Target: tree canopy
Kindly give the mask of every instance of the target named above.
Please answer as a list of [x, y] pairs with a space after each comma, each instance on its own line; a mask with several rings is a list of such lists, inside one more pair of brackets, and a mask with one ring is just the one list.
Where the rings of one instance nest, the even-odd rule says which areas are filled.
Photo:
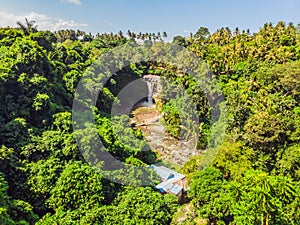
[[[129, 30], [126, 35], [121, 31], [116, 33], [93, 34], [78, 30], [39, 31], [35, 23], [26, 19], [25, 23], [19, 22], [17, 28], [0, 28], [0, 223], [5, 225], [22, 224], [223, 224], [229, 225], [246, 224], [274, 225], [283, 224], [300, 224], [300, 103], [300, 28], [290, 23], [280, 22], [276, 24], [266, 23], [255, 33], [245, 30], [221, 28], [212, 34], [206, 27], [201, 27], [188, 37], [176, 36], [171, 43], [166, 43], [167, 32], [147, 33], [135, 33]], [[72, 104], [78, 83], [84, 74], [97, 74], [86, 79], [85, 90], [93, 90], [107, 74], [97, 73], [100, 65], [107, 66], [101, 57], [116, 46], [145, 46], [144, 50], [110, 55], [120, 69], [105, 83], [96, 102], [94, 112], [96, 126], [89, 126], [80, 132], [86, 144], [93, 140], [93, 130], [98, 135], [108, 152], [130, 168], [136, 166], [147, 168], [149, 164], [161, 161], [150, 148], [141, 131], [128, 126], [130, 119], [128, 115], [111, 116], [110, 112], [114, 103], [123, 108], [118, 94], [126, 85], [148, 74], [160, 76], [168, 81], [163, 94], [174, 94], [175, 98], [163, 100], [158, 107], [166, 130], [173, 138], [180, 140], [182, 133], [187, 137], [196, 132], [198, 136], [197, 147], [201, 154], [192, 158], [180, 170], [188, 179], [187, 199], [185, 203], [179, 202], [176, 196], [168, 194], [163, 195], [150, 186], [138, 187], [146, 177], [134, 170], [130, 174], [120, 170], [115, 176], [125, 176], [132, 187], [108, 180], [101, 169], [96, 170], [85, 161], [76, 142], [76, 133], [72, 126]], [[225, 97], [227, 122], [225, 138], [220, 145], [211, 147], [218, 153], [209, 167], [201, 168], [201, 163], [211, 139], [211, 109], [204, 93], [197, 84], [197, 79], [204, 74], [193, 77], [188, 74], [190, 68], [180, 69], [188, 60], [184, 53], [178, 57], [175, 66], [159, 61], [128, 62], [119, 59], [134, 56], [136, 61], [144, 56], [151, 54], [155, 57], [166, 53], [166, 47], [172, 54], [180, 46], [200, 57], [207, 69], [205, 73], [215, 79]], [[183, 87], [189, 98], [193, 101], [199, 125], [196, 130], [191, 130], [193, 115], [183, 112], [182, 108], [190, 106], [185, 96], [181, 96], [178, 86]], [[149, 178], [156, 184], [158, 178], [149, 171]], [[187, 120], [187, 124], [182, 124], [182, 118]]]

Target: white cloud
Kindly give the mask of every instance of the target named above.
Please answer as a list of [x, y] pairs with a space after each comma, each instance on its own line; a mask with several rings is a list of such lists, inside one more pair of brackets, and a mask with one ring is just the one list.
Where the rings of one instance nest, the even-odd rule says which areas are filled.
[[81, 5], [81, 1], [79, 0], [61, 0], [62, 3], [70, 3], [78, 5]]
[[188, 30], [186, 29], [185, 28], [183, 32], [185, 33], [188, 33]]
[[26, 13], [19, 15], [14, 14], [14, 13], [2, 11], [0, 9], [0, 26], [3, 27], [9, 26], [12, 27], [16, 27], [16, 22], [18, 21], [24, 23], [26, 18], [30, 21], [36, 21], [36, 23], [38, 30], [51, 30], [51, 31], [63, 29], [79, 29], [83, 27], [87, 27], [89, 25], [85, 23], [78, 23], [73, 20], [66, 20], [58, 18], [51, 18], [44, 14], [40, 14], [35, 12]]

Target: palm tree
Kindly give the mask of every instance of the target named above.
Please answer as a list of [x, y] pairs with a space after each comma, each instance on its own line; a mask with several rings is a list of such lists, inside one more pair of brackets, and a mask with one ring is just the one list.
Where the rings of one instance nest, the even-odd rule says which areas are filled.
[[116, 39], [119, 40], [121, 40], [123, 37], [123, 32], [120, 30], [117, 35]]
[[137, 39], [141, 39], [142, 37], [142, 33], [140, 31], [137, 35]]
[[150, 35], [152, 38], [154, 42], [156, 42], [154, 41], [158, 38], [156, 38], [156, 34], [155, 33], [151, 33]]
[[22, 23], [18, 21], [17, 24], [19, 26], [19, 30], [20, 28], [24, 33], [25, 35], [29, 35], [31, 33], [37, 32], [37, 28], [36, 27], [38, 26], [34, 25], [37, 22], [35, 21], [28, 21], [27, 17], [26, 19], [25, 17], [25, 24]]
[[166, 38], [167, 38], [167, 34], [165, 30], [163, 33], [163, 37]]
[[137, 36], [133, 31], [132, 34], [131, 34], [133, 39], [135, 39]]
[[237, 37], [240, 33], [240, 31], [238, 27], [236, 27], [234, 33], [234, 37]]
[[127, 34], [129, 38], [132, 38], [132, 34], [130, 30], [128, 30]]
[[157, 34], [157, 39], [160, 40], [161, 40], [161, 33], [159, 31]]

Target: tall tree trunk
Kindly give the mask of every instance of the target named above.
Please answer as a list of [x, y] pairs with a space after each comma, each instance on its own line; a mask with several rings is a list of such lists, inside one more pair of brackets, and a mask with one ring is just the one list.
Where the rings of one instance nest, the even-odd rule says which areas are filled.
[[267, 214], [266, 217], [266, 225], [269, 225], [269, 214]]

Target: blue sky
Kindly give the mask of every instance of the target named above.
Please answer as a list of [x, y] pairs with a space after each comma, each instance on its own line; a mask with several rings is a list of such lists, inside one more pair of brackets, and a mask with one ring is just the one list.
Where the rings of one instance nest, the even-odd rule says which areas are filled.
[[24, 21], [24, 17], [37, 21], [38, 28], [42, 30], [47, 29], [53, 30], [62, 29], [78, 29], [93, 33], [112, 32], [117, 32], [121, 30], [126, 34], [128, 29], [135, 32], [159, 32], [166, 31], [170, 37], [177, 35], [188, 36], [190, 32], [195, 33], [199, 27], [203, 26], [208, 28], [212, 32], [219, 28], [228, 26], [233, 29], [237, 27], [255, 32], [266, 22], [277, 22], [281, 20], [296, 24], [300, 23], [300, 0], [253, 0], [251, 1], [235, 0], [150, 0], [57, 0], [0, 0], [0, 26], [15, 26], [16, 21]]

